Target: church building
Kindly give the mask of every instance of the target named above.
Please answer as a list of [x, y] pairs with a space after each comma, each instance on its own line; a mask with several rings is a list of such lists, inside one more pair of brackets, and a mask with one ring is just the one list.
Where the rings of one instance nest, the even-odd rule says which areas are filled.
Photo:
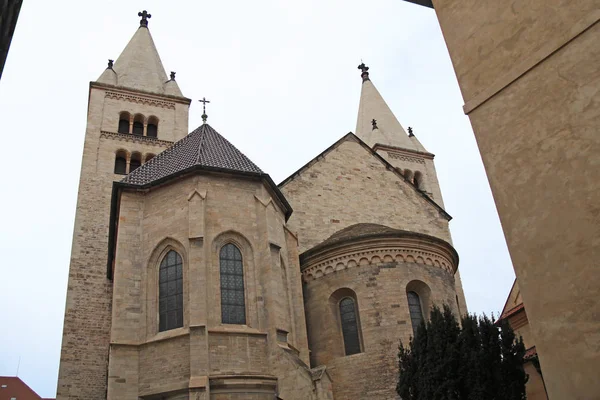
[[396, 399], [398, 341], [408, 341], [433, 304], [448, 304], [458, 315], [467, 311], [458, 271], [458, 255], [452, 245], [449, 227], [450, 215], [445, 211], [431, 153], [426, 150], [409, 128], [407, 134], [371, 81], [367, 65], [359, 65], [361, 94], [355, 133], [347, 133], [279, 184], [234, 146], [203, 117], [203, 124], [188, 133], [188, 111], [191, 100], [183, 95], [173, 73], [167, 76], [148, 27], [150, 15], [144, 10], [137, 30], [119, 57], [90, 85], [88, 112], [70, 266], [57, 399], [164, 400], [317, 400]]

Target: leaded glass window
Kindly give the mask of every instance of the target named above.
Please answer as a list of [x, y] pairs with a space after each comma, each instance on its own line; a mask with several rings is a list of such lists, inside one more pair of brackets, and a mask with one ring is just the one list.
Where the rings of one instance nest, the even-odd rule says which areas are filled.
[[407, 293], [409, 309], [413, 330], [413, 333], [416, 335], [417, 330], [419, 326], [423, 321], [423, 317], [421, 303], [420, 299], [417, 293], [413, 291], [408, 291]]
[[246, 324], [244, 284], [243, 265], [242, 256], [240, 251], [234, 244], [227, 244], [220, 249], [220, 273], [221, 295], [221, 303], [222, 323], [231, 324]]
[[340, 301], [339, 305], [340, 309], [340, 314], [345, 351], [346, 355], [356, 354], [361, 352], [360, 345], [358, 325], [356, 308], [354, 299], [347, 297]]
[[159, 270], [159, 331], [165, 331], [183, 326], [183, 269], [182, 258], [177, 252], [170, 250], [162, 260]]

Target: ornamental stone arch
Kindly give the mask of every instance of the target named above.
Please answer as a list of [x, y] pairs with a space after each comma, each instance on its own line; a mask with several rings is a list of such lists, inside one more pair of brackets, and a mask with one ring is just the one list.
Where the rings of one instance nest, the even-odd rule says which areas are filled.
[[164, 237], [154, 248], [150, 255], [146, 264], [146, 330], [146, 338], [149, 339], [161, 334], [159, 331], [159, 309], [158, 305], [159, 289], [159, 270], [161, 262], [168, 252], [172, 250], [176, 252], [181, 256], [183, 265], [183, 329], [190, 325], [187, 311], [189, 307], [188, 303], [189, 293], [188, 258], [185, 246], [177, 240], [171, 237]]
[[211, 244], [208, 269], [211, 292], [209, 292], [209, 318], [215, 325], [221, 325], [221, 294], [220, 271], [220, 252], [223, 247], [228, 244], [233, 244], [241, 251], [244, 283], [244, 290], [246, 314], [246, 325], [250, 327], [258, 328], [258, 318], [257, 291], [256, 272], [254, 258], [254, 251], [251, 242], [241, 233], [233, 230], [229, 230], [216, 235]]

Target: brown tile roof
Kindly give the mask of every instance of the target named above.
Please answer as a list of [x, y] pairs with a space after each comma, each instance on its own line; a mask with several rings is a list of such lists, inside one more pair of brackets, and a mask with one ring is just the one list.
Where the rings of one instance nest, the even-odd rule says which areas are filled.
[[176, 142], [172, 146], [132, 172], [121, 181], [124, 183], [143, 186], [196, 166], [250, 173], [263, 174], [259, 167], [209, 125], [203, 124], [184, 138]]
[[521, 303], [516, 306], [508, 310], [503, 314], [502, 314], [498, 320], [498, 321], [509, 317], [514, 315], [524, 309], [524, 305], [525, 304]]
[[537, 351], [535, 346], [532, 347], [526, 350], [524, 357], [525, 360], [527, 360], [537, 355]]

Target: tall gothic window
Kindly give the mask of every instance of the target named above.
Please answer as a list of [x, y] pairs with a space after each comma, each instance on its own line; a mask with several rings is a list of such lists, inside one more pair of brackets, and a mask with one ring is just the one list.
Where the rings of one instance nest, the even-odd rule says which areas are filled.
[[346, 297], [340, 301], [339, 306], [345, 352], [346, 355], [356, 354], [361, 352], [357, 316], [356, 307], [354, 298]]
[[412, 291], [408, 291], [407, 293], [409, 309], [410, 316], [413, 329], [413, 334], [417, 335], [416, 334], [418, 327], [422, 323], [423, 319], [423, 315], [422, 311], [421, 302], [419, 296], [416, 292]]
[[244, 287], [243, 268], [242, 256], [240, 251], [234, 244], [227, 244], [220, 249], [220, 273], [221, 295], [221, 303], [222, 323], [231, 324], [246, 324]]
[[159, 331], [165, 331], [183, 326], [183, 269], [182, 258], [177, 252], [170, 250], [162, 260], [159, 271]]

